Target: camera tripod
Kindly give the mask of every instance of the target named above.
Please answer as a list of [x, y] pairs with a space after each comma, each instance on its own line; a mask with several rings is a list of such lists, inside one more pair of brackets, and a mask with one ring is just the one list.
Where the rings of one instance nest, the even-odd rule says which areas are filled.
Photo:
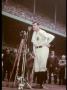
[[[25, 38], [23, 39], [21, 39], [20, 45], [17, 52], [15, 60], [12, 71], [10, 77], [9, 81], [10, 81], [14, 71], [14, 69], [16, 65], [17, 62], [16, 75], [15, 73], [14, 86], [15, 86], [17, 80], [18, 82], [18, 90], [23, 90], [25, 85], [29, 85], [27, 86], [31, 89], [33, 88], [31, 86], [24, 77], [25, 71], [26, 58], [27, 50], [27, 46]], [[21, 76], [18, 76], [19, 67], [20, 59], [22, 52], [23, 52], [23, 57], [22, 68], [22, 72]], [[23, 50], [22, 49], [23, 47]]]

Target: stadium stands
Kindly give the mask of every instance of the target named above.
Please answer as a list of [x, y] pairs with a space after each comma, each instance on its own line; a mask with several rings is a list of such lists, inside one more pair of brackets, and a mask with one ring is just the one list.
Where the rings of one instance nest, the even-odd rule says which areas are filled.
[[33, 12], [32, 12], [27, 8], [18, 4], [13, 3], [15, 4], [7, 4], [7, 5], [3, 3], [2, 4], [2, 11], [5, 11], [12, 14], [22, 18], [26, 19], [30, 21], [33, 21], [34, 19], [40, 23], [41, 25], [45, 27], [45, 26], [49, 28], [50, 29], [55, 30], [63, 34], [66, 34], [66, 27], [62, 25], [57, 22], [56, 26], [55, 27], [55, 22], [53, 21], [49, 18], [42, 15], [40, 14], [42, 13], [37, 14], [37, 12], [35, 16], [34, 16]]

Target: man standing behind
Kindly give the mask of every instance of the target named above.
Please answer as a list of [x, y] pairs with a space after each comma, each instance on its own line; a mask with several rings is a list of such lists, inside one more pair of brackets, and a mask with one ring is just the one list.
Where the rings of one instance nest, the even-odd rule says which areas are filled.
[[47, 71], [46, 64], [47, 64], [47, 60], [49, 55], [49, 50], [50, 44], [53, 40], [55, 37], [52, 35], [44, 31], [39, 28], [39, 24], [35, 22], [32, 24], [33, 30], [34, 31], [32, 37], [33, 48], [34, 56], [35, 56], [34, 59], [34, 65], [33, 69], [34, 71], [37, 75], [37, 83], [39, 84], [39, 88], [43, 88], [42, 85], [44, 81], [45, 72]]
[[57, 82], [57, 76], [58, 72], [57, 74], [58, 70], [58, 58], [55, 54], [55, 51], [51, 51], [47, 62], [48, 74], [49, 72], [49, 78], [48, 83], [51, 83], [52, 79], [51, 81], [51, 76], [53, 73], [54, 81], [55, 85]]
[[66, 56], [64, 55], [62, 55], [60, 60], [59, 61], [58, 65], [59, 63], [59, 85], [63, 85], [65, 82], [65, 74], [66, 62]]

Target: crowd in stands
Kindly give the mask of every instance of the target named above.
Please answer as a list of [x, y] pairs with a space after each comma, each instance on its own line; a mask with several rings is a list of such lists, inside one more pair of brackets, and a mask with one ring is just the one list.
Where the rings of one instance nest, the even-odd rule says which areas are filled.
[[45, 17], [43, 14], [35, 12], [37, 13], [34, 15], [33, 12], [32, 12], [27, 8], [22, 5], [22, 6], [17, 3], [15, 4], [16, 3], [10, 4], [8, 3], [7, 5], [3, 3], [2, 4], [2, 10], [7, 12], [8, 13], [12, 14], [25, 19], [31, 21], [35, 20], [34, 19], [38, 21], [40, 24], [41, 25], [50, 29], [55, 30], [64, 34], [66, 33], [65, 29], [66, 30], [65, 26], [60, 24], [57, 22], [56, 23], [56, 27], [55, 25], [55, 21], [49, 18], [50, 17]]

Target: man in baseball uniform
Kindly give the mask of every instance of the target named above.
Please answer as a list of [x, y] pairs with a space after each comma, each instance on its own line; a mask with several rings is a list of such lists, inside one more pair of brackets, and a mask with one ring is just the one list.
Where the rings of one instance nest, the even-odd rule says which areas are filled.
[[37, 83], [38, 83], [40, 88], [44, 88], [42, 86], [45, 74], [45, 73], [47, 70], [46, 66], [48, 57], [49, 55], [49, 50], [50, 44], [54, 39], [56, 37], [50, 34], [45, 31], [43, 31], [43, 30], [39, 28], [39, 24], [37, 22], [33, 22], [32, 26], [33, 30], [32, 40], [31, 40], [33, 44], [34, 60], [34, 64], [33, 69], [36, 74], [37, 72]]

